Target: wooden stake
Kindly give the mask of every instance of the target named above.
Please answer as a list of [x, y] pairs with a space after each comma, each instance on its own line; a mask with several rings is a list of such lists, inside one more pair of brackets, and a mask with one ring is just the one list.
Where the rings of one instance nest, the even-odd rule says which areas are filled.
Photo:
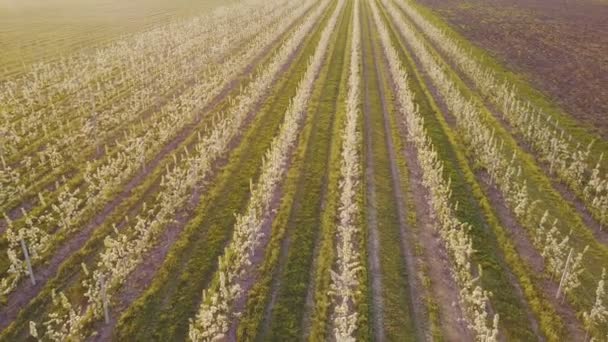
[[32, 285], [36, 285], [36, 282], [31, 264], [31, 262], [28, 250], [26, 245], [24, 239], [20, 240], [23, 252], [27, 266], [30, 277], [32, 284]]
[[571, 257], [573, 250], [573, 248], [571, 248], [565, 265], [563, 274], [562, 275], [558, 289], [556, 296], [556, 299], [558, 299], [561, 293], [561, 290], [564, 282], [569, 270], [568, 270]]
[[144, 149], [144, 153], [142, 165], [142, 172], [145, 172], [146, 168], [146, 162], [145, 151], [145, 147]]
[[100, 280], [101, 290], [103, 305], [105, 323], [109, 325], [110, 321], [108, 306], [108, 302], [107, 297], [105, 280], [103, 276], [102, 276]]

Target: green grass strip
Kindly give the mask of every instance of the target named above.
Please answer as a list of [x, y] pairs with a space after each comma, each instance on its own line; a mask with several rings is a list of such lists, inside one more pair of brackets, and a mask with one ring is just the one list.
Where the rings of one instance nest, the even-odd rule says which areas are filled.
[[[347, 17], [351, 7], [350, 3], [342, 14], [336, 36], [337, 40], [332, 52], [319, 77], [320, 87], [315, 88], [314, 99], [309, 107], [309, 112], [314, 113], [306, 128], [306, 144], [301, 146], [295, 164], [301, 164], [301, 172], [293, 175], [289, 190], [285, 195], [292, 199], [291, 203], [281, 208], [275, 223], [289, 234], [290, 246], [287, 251], [285, 263], [280, 272], [271, 272], [265, 271], [265, 277], [255, 287], [265, 290], [258, 294], [258, 298], [250, 297], [250, 304], [258, 304], [250, 307], [258, 316], [252, 321], [253, 325], [247, 335], [238, 337], [248, 340], [257, 336], [257, 340], [294, 340], [303, 335], [303, 321], [312, 265], [315, 242], [317, 238], [322, 214], [322, 204], [326, 199], [325, 187], [327, 182], [330, 162], [329, 157], [331, 151], [333, 138], [340, 138], [335, 133], [336, 108], [338, 104], [339, 93], [344, 86], [343, 82], [345, 71], [346, 59], [345, 55], [349, 23]], [[264, 327], [256, 328], [261, 322], [267, 302], [273, 273], [280, 284], [276, 301]], [[278, 242], [269, 248], [269, 252], [278, 259], [280, 248]], [[276, 267], [276, 260], [272, 267]]]
[[[404, 341], [415, 341], [417, 336], [414, 321], [423, 318], [413, 317], [412, 300], [409, 296], [409, 277], [416, 276], [407, 274], [404, 251], [402, 251], [399, 216], [393, 180], [391, 170], [391, 152], [389, 148], [387, 138], [392, 132], [386, 130], [384, 112], [385, 108], [382, 103], [381, 86], [386, 91], [386, 75], [375, 66], [377, 62], [382, 69], [383, 64], [379, 57], [380, 48], [377, 44], [379, 37], [370, 24], [371, 12], [367, 3], [363, 12], [364, 19], [362, 26], [363, 42], [363, 75], [365, 86], [368, 90], [363, 93], [369, 106], [369, 126], [364, 127], [371, 132], [364, 134], [364, 145], [371, 144], [371, 158], [374, 170], [373, 179], [376, 203], [366, 204], [365, 209], [370, 205], [375, 205], [377, 213], [377, 229], [380, 248], [379, 252], [381, 273], [382, 281], [383, 314], [384, 318], [384, 334], [387, 340]], [[391, 97], [387, 96], [386, 101], [391, 103]]]

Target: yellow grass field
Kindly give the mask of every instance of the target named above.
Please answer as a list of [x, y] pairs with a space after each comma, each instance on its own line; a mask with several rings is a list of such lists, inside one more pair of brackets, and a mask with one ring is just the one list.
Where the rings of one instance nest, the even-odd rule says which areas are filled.
[[31, 63], [44, 61], [69, 54], [80, 49], [92, 48], [111, 41], [119, 37], [150, 28], [173, 19], [189, 17], [233, 1], [229, 0], [176, 0], [170, 1], [154, 0], [0, 0], [0, 79], [23, 71]]

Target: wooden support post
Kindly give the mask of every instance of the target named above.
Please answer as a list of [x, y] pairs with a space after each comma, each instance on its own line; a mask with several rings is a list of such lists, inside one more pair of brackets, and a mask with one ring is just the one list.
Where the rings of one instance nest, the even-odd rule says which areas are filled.
[[23, 238], [20, 241], [23, 252], [27, 266], [30, 277], [32, 284], [32, 285], [36, 285], [36, 282], [31, 264], [31, 262], [28, 249], [27, 248], [26, 244]]
[[109, 315], [108, 304], [106, 288], [105, 280], [103, 276], [100, 278], [101, 292], [103, 304], [104, 315], [105, 323], [108, 324], [110, 323], [110, 319]]
[[573, 248], [571, 248], [567, 258], [566, 263], [564, 267], [564, 269], [560, 282], [556, 296], [556, 299], [559, 299], [561, 292], [562, 287], [565, 280], [567, 276], [569, 270], [569, 266], [573, 250]]

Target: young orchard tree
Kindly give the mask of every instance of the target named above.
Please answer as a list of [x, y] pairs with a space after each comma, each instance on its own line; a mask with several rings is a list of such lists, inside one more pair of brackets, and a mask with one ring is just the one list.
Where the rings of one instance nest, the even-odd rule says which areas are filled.
[[[596, 291], [596, 297], [593, 307], [587, 312], [583, 312], [583, 320], [586, 331], [585, 342], [590, 335], [592, 334], [591, 341], [601, 341], [602, 338], [608, 338], [608, 307], [605, 282], [606, 280], [606, 269], [603, 269]], [[600, 338], [598, 340], [594, 337]], [[601, 334], [607, 334], [604, 336]]]

